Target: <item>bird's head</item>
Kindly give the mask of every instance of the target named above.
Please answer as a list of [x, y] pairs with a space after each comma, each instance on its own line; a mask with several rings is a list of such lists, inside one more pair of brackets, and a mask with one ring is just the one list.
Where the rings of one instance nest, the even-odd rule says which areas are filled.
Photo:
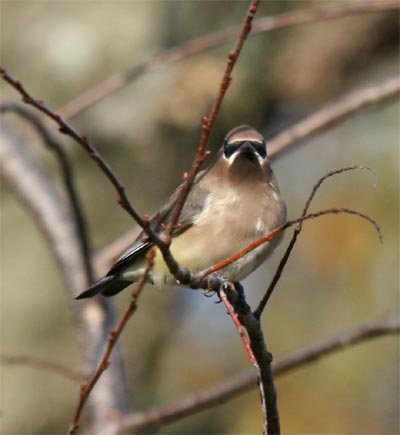
[[267, 154], [265, 141], [262, 135], [253, 128], [247, 125], [242, 125], [233, 129], [226, 135], [223, 146], [222, 154], [222, 158], [229, 168], [229, 172], [235, 173], [241, 175], [254, 173], [254, 175], [269, 170], [269, 160]]

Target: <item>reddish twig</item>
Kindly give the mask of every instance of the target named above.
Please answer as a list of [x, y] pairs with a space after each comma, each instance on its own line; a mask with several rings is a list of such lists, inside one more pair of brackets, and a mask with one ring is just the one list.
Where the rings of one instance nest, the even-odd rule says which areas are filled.
[[[107, 340], [109, 330], [114, 324], [113, 301], [103, 298], [96, 298], [85, 304], [76, 304], [72, 299], [76, 290], [87, 285], [85, 270], [79, 251], [79, 241], [73, 222], [74, 222], [70, 207], [62, 200], [50, 179], [39, 168], [20, 138], [5, 124], [0, 130], [0, 171], [4, 179], [21, 202], [33, 217], [36, 224], [43, 234], [59, 267], [74, 319], [74, 324], [79, 331], [78, 338], [82, 353], [85, 370], [94, 368], [98, 361], [98, 349], [102, 349]], [[107, 431], [112, 433], [117, 423], [109, 419], [109, 409], [113, 409], [122, 414], [127, 409], [128, 397], [121, 350], [117, 348], [114, 352], [112, 367], [105, 373], [106, 381], [101, 383], [91, 396], [90, 421]]]
[[[376, 104], [394, 96], [400, 91], [400, 79], [394, 77], [384, 80], [380, 83], [372, 85], [358, 91], [347, 94], [336, 102], [324, 107], [316, 112], [278, 134], [268, 141], [269, 156], [276, 157], [290, 147], [316, 133], [326, 129], [343, 118], [371, 104]], [[374, 99], [371, 95], [375, 95]]]
[[218, 271], [244, 256], [261, 245], [272, 240], [288, 228], [296, 224], [312, 219], [331, 214], [340, 214], [342, 213], [354, 215], [369, 221], [375, 228], [378, 234], [380, 241], [382, 241], [382, 236], [380, 228], [377, 222], [367, 215], [352, 209], [344, 208], [332, 208], [309, 214], [293, 220], [288, 221], [284, 224], [276, 228], [265, 236], [252, 243], [244, 249], [232, 256], [196, 274], [195, 277], [201, 280], [209, 275]]
[[2, 353], [0, 356], [0, 364], [17, 365], [24, 365], [53, 372], [75, 381], [81, 381], [84, 375], [83, 371], [77, 370], [63, 364], [55, 362], [29, 355], [11, 355]]
[[218, 95], [208, 117], [203, 117], [202, 122], [202, 135], [196, 158], [193, 164], [191, 172], [186, 176], [172, 217], [166, 232], [166, 241], [168, 245], [171, 240], [171, 234], [177, 223], [181, 212], [195, 178], [201, 166], [205, 159], [209, 154], [206, 150], [208, 139], [212, 128], [214, 124], [226, 93], [232, 81], [232, 72], [244, 44], [250, 32], [253, 19], [258, 7], [259, 0], [252, 0], [252, 1], [241, 29], [239, 37], [234, 50], [229, 52], [227, 65], [221, 82]]
[[[4, 68], [0, 68], [0, 73], [3, 79], [18, 91], [21, 95], [24, 103], [31, 105], [51, 118], [59, 127], [60, 132], [69, 136], [82, 146], [96, 163], [111, 182], [118, 193], [118, 202], [136, 221], [142, 228], [148, 229], [146, 223], [132, 206], [126, 194], [125, 189], [121, 182], [110, 166], [95, 148], [88, 140], [87, 136], [78, 132], [71, 126], [59, 115], [46, 106], [43, 101], [33, 98], [25, 89], [20, 81], [12, 78]], [[152, 236], [150, 230], [148, 236]]]
[[41, 119], [33, 113], [21, 105], [14, 103], [7, 103], [0, 105], [0, 113], [13, 112], [29, 122], [34, 127], [46, 146], [55, 153], [59, 162], [64, 183], [70, 204], [75, 223], [76, 231], [80, 245], [81, 253], [87, 276], [87, 283], [93, 282], [94, 276], [91, 260], [91, 252], [83, 209], [80, 203], [79, 198], [75, 184], [72, 166], [67, 154], [60, 143], [56, 139], [47, 129]]
[[[257, 308], [253, 313], [259, 319], [264, 310], [280, 278], [285, 267], [302, 228], [302, 222], [299, 222], [295, 229], [292, 237], [283, 257], [280, 262], [272, 280], [265, 294], [261, 300]], [[319, 179], [317, 183], [314, 186], [307, 200], [302, 212], [301, 217], [306, 216], [312, 201], [317, 191], [324, 181], [330, 177], [348, 171], [358, 169], [365, 169], [376, 175], [374, 171], [368, 167], [355, 165], [353, 166], [340, 168], [329, 172]]]
[[[124, 72], [115, 74], [84, 92], [59, 109], [58, 113], [66, 119], [70, 119], [125, 86], [145, 73], [157, 70], [164, 66], [181, 60], [202, 52], [208, 49], [222, 45], [233, 39], [239, 34], [240, 30], [239, 26], [233, 26], [225, 30], [207, 34], [182, 43], [166, 50], [151, 59]], [[301, 24], [322, 20], [329, 20], [355, 14], [383, 12], [387, 11], [398, 10], [400, 6], [397, 0], [381, 0], [373, 1], [369, 0], [320, 6], [295, 10], [272, 16], [262, 17], [254, 21], [250, 36]]]
[[35, 99], [28, 93], [19, 80], [13, 79], [4, 68], [0, 68], [0, 74], [4, 80], [17, 90], [22, 97], [23, 102], [32, 106], [44, 113], [54, 121], [56, 122], [59, 127], [60, 132], [67, 135], [84, 148], [92, 159], [94, 160], [112, 184], [117, 192], [118, 196], [117, 201], [145, 231], [154, 244], [159, 248], [167, 265], [172, 274], [182, 283], [189, 283], [191, 280], [191, 273], [185, 269], [181, 268], [172, 255], [167, 244], [162, 240], [152, 226], [150, 220], [142, 218], [130, 202], [123, 185], [111, 167], [96, 149], [88, 140], [86, 135], [79, 133], [62, 118], [45, 105], [43, 101]]
[[[264, 433], [267, 433], [268, 427], [267, 415], [266, 398], [265, 392], [264, 385], [262, 381], [261, 372], [260, 366], [254, 354], [252, 346], [244, 330], [243, 326], [235, 312], [234, 308], [228, 299], [223, 286], [221, 286], [218, 293], [235, 325], [235, 326], [238, 331], [246, 351], [249, 357], [250, 361], [253, 365], [256, 371], [257, 375], [261, 401], [261, 405], [263, 416], [263, 421]], [[233, 285], [230, 285], [229, 291], [236, 291]]]
[[[258, 373], [259, 371], [259, 367], [257, 361], [251, 348], [250, 343], [241, 323], [240, 322], [232, 306], [227, 298], [227, 297], [222, 285], [218, 294], [223, 302], [227, 310], [235, 325], [236, 329], [237, 329], [249, 358], [250, 361], [255, 367]], [[231, 287], [230, 291], [235, 291], [235, 289]]]
[[280, 434], [280, 424], [279, 413], [277, 403], [277, 394], [274, 382], [271, 363], [272, 363], [272, 356], [268, 351], [259, 319], [255, 317], [246, 301], [245, 297], [244, 290], [240, 283], [235, 283], [234, 290], [228, 291], [226, 294], [230, 304], [234, 307], [234, 313], [237, 317], [237, 322], [241, 327], [244, 326], [247, 332], [250, 343], [251, 354], [258, 377], [259, 390], [260, 390], [263, 419], [264, 434], [272, 435], [276, 435]]
[[130, 318], [135, 312], [137, 308], [137, 302], [147, 280], [149, 274], [153, 266], [155, 252], [152, 248], [147, 255], [147, 265], [145, 270], [136, 290], [132, 294], [130, 303], [117, 327], [110, 332], [108, 344], [94, 374], [89, 381], [84, 383], [81, 385], [79, 401], [72, 423], [69, 430], [69, 435], [74, 435], [79, 427], [80, 416], [86, 401], [95, 385], [100, 378], [102, 374], [110, 365], [109, 357], [118, 339]]

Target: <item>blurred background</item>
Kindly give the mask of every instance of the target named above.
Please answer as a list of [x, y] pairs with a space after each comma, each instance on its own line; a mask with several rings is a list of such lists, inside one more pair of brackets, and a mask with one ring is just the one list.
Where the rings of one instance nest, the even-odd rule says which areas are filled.
[[[327, 217], [307, 223], [264, 317], [263, 329], [270, 351], [277, 357], [323, 337], [383, 314], [399, 312], [399, 104], [396, 100], [364, 110], [276, 159], [273, 167], [288, 206], [289, 218], [297, 218], [314, 183], [329, 170], [355, 164], [369, 166], [377, 172], [377, 180], [365, 170], [332, 177], [315, 197], [314, 210], [330, 207], [349, 207], [368, 214], [380, 223], [385, 243], [380, 244], [372, 227], [358, 218], [343, 215]], [[87, 89], [116, 72], [126, 70], [183, 41], [242, 22], [248, 2], [227, 1], [213, 2], [83, 2], [1, 1], [1, 63], [35, 95], [54, 108], [60, 107]], [[251, 124], [268, 136], [315, 110], [332, 99], [398, 72], [398, 13], [365, 14], [298, 26], [249, 38], [234, 72], [234, 81], [225, 100], [209, 143], [214, 152], [229, 129], [241, 123]], [[218, 88], [230, 43], [144, 75], [72, 120], [72, 124], [91, 139], [125, 183], [129, 196], [141, 214], [155, 212], [181, 181], [183, 172], [189, 169], [201, 137], [200, 118], [209, 112]], [[149, 286], [141, 297], [139, 309], [121, 337], [133, 407], [140, 410], [176, 399], [250, 367], [237, 332], [222, 306], [194, 291], [183, 289], [162, 290]], [[283, 433], [336, 433], [391, 434], [399, 431], [399, 341], [390, 335], [330, 356], [277, 379], [277, 388]], [[11, 354], [30, 354], [79, 368], [80, 358], [77, 335], [57, 267], [39, 230], [5, 183], [1, 185], [1, 351]], [[57, 375], [24, 366], [1, 366], [1, 421], [3, 434], [64, 434], [77, 399], [78, 384]], [[133, 220], [117, 205], [113, 188], [86, 154], [72, 141], [61, 138], [73, 162], [94, 248], [100, 247], [130, 228]], [[258, 390], [253, 390], [227, 403], [163, 428], [160, 433], [261, 433], [261, 421]], [[289, 239], [289, 233], [272, 259], [244, 282], [248, 300], [254, 307], [264, 292]], [[30, 137], [29, 149], [63, 195], [56, 163], [35, 138]], [[274, 2], [261, 3], [258, 17], [330, 2]], [[12, 89], [1, 82], [1, 101], [20, 99]], [[129, 290], [114, 299], [121, 313], [129, 300]], [[21, 131], [27, 127], [9, 114], [6, 121]]]

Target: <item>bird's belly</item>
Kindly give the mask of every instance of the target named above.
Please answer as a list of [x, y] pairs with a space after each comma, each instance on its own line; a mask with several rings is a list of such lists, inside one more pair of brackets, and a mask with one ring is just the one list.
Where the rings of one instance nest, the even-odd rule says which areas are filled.
[[[234, 231], [226, 225], [219, 230], [215, 230], [215, 225], [201, 225], [191, 228], [172, 241], [171, 247], [171, 251], [174, 257], [182, 267], [186, 267], [192, 272], [199, 272], [224, 260], [239, 252], [264, 235], [269, 232], [255, 232]], [[265, 243], [219, 271], [220, 274], [231, 281], [241, 281], [262, 263], [279, 241], [275, 239], [271, 242]], [[157, 252], [155, 262], [153, 277], [154, 282], [159, 285], [176, 283], [175, 278], [170, 274], [161, 254]]]

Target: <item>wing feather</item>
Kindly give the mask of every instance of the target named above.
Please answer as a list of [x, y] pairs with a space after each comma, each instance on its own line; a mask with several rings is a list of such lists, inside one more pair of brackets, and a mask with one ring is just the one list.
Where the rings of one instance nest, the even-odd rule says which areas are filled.
[[[196, 219], [203, 209], [206, 199], [209, 194], [208, 190], [201, 186], [195, 183], [182, 210], [179, 220], [179, 227], [173, 229], [172, 238], [184, 232], [192, 226]], [[106, 276], [116, 275], [132, 265], [139, 259], [143, 258], [149, 249], [153, 246], [153, 242], [149, 240], [143, 231], [142, 231], [134, 242], [118, 259]], [[178, 197], [182, 189], [182, 184], [176, 190], [167, 203], [151, 220], [152, 223], [157, 232], [161, 232], [163, 226], [168, 224], [173, 215]], [[196, 182], [204, 175], [204, 170], [197, 175]]]

